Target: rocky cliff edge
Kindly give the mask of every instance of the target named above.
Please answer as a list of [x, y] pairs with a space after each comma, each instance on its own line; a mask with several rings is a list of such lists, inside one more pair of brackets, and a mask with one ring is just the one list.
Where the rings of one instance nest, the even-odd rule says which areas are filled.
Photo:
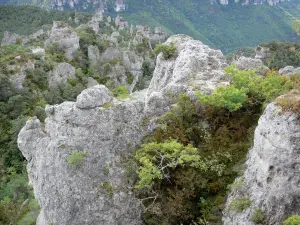
[[126, 170], [122, 164], [123, 157], [141, 143], [142, 138], [155, 127], [154, 119], [170, 109], [170, 94], [175, 96], [179, 93], [186, 92], [192, 97], [196, 90], [210, 92], [218, 86], [224, 75], [225, 59], [220, 51], [211, 49], [200, 42], [183, 35], [177, 35], [169, 38], [165, 44], [176, 45], [178, 57], [166, 60], [160, 54], [157, 59], [156, 68], [149, 88], [132, 94], [130, 98], [121, 101], [114, 98], [105, 86], [97, 85], [84, 90], [77, 98], [77, 102], [65, 102], [59, 105], [46, 107], [47, 118], [44, 125], [37, 118], [30, 118], [18, 136], [18, 145], [21, 151], [28, 161], [27, 166], [30, 182], [34, 189], [35, 197], [42, 208], [36, 225], [47, 225], [51, 224], [68, 225], [97, 224], [102, 225], [130, 225], [141, 224], [139, 201], [132, 194], [132, 188], [126, 178]]

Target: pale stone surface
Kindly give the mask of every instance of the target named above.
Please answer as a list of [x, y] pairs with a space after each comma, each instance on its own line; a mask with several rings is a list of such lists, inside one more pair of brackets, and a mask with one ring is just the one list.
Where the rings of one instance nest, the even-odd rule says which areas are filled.
[[55, 87], [59, 85], [59, 84], [63, 84], [67, 82], [69, 78], [75, 79], [76, 78], [75, 73], [75, 68], [70, 64], [63, 62], [65, 63], [58, 63], [53, 70], [54, 71], [49, 72], [48, 83], [49, 87]]
[[69, 26], [64, 22], [58, 21], [53, 21], [53, 26], [50, 33], [50, 37], [45, 41], [44, 45], [46, 49], [52, 44], [57, 43], [62, 47], [65, 48], [65, 55], [67, 59], [71, 60], [74, 58], [73, 55], [79, 48], [79, 37], [75, 31], [74, 29]]
[[97, 107], [109, 102], [112, 100], [112, 97], [109, 90], [103, 85], [97, 85], [92, 87], [91, 87], [82, 91], [80, 95], [77, 96], [76, 105], [78, 108], [85, 109], [89, 109]]
[[279, 71], [279, 75], [280, 74], [288, 76], [296, 74], [300, 74], [300, 67], [287, 66], [283, 68], [282, 67]]
[[10, 76], [10, 80], [14, 85], [17, 89], [22, 89], [23, 87], [23, 83], [25, 82], [26, 76], [26, 70], [29, 69], [33, 69], [34, 67], [34, 63], [30, 61], [21, 66], [20, 71], [19, 73], [14, 74]]
[[[189, 36], [172, 36], [166, 43], [169, 44], [174, 42], [178, 50], [178, 57], [170, 60], [163, 60], [160, 54], [157, 60], [155, 72], [149, 89], [137, 92], [126, 100], [120, 101], [112, 98], [107, 88], [102, 85], [93, 86], [83, 91], [78, 97], [76, 102], [65, 102], [59, 105], [45, 107], [47, 117], [44, 130], [37, 119], [29, 120], [18, 136], [18, 146], [28, 161], [27, 167], [31, 184], [34, 188], [35, 196], [41, 207], [41, 211], [37, 225], [48, 225], [52, 223], [62, 225], [109, 225], [137, 225], [143, 223], [140, 216], [141, 210], [139, 202], [131, 192], [132, 187], [127, 180], [124, 167], [120, 162], [123, 156], [134, 150], [141, 142], [144, 137], [155, 128], [155, 119], [170, 109], [171, 105], [169, 99], [171, 93], [175, 96], [185, 90], [189, 96], [194, 97], [195, 87], [212, 90], [218, 86], [218, 81], [222, 78], [225, 61], [221, 52], [209, 48], [199, 41], [194, 41]], [[76, 151], [88, 153], [82, 160], [82, 166], [78, 168], [70, 166], [67, 161], [69, 155]], [[151, 118], [149, 125], [141, 125], [146, 118]]]
[[[247, 168], [244, 173], [243, 180], [240, 186], [234, 189], [229, 196], [227, 200], [227, 207], [223, 219], [224, 225], [240, 224], [247, 225], [255, 225], [250, 219], [256, 208], [261, 208], [267, 220], [267, 224], [277, 225], [281, 225], [284, 220], [290, 215], [299, 215], [300, 211], [300, 202], [299, 198], [300, 192], [300, 160], [299, 156], [300, 150], [300, 120], [299, 115], [289, 112], [282, 112], [281, 107], [271, 103], [267, 107], [264, 113], [259, 120], [258, 125], [255, 131], [254, 142], [254, 146], [249, 152], [246, 164]], [[232, 211], [227, 211], [231, 201], [240, 198], [248, 198], [251, 202], [251, 207], [241, 213], [236, 213]]]
[[265, 75], [270, 69], [266, 66], [263, 63], [260, 59], [255, 59], [242, 56], [243, 57], [240, 57], [236, 63], [236, 65], [237, 69], [242, 70], [255, 70], [258, 74], [263, 75]]

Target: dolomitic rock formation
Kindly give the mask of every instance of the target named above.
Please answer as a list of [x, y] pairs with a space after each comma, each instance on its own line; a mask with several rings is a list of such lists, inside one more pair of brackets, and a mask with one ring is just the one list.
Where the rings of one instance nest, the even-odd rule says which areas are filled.
[[300, 74], [300, 67], [287, 66], [283, 68], [282, 67], [279, 71], [279, 75], [280, 74], [288, 76], [296, 74]]
[[[102, 85], [92, 85], [78, 96], [76, 102], [65, 102], [59, 105], [46, 107], [47, 118], [44, 129], [38, 119], [34, 118], [28, 121], [18, 136], [18, 146], [28, 161], [27, 167], [31, 185], [34, 189], [35, 197], [42, 208], [36, 225], [48, 225], [52, 223], [62, 225], [109, 225], [136, 225], [142, 223], [140, 216], [141, 208], [138, 201], [133, 194], [131, 184], [128, 180], [124, 163], [124, 156], [133, 151], [141, 142], [144, 136], [150, 133], [155, 126], [155, 119], [170, 109], [170, 93], [187, 92], [191, 97], [196, 87], [210, 92], [218, 85], [218, 81], [222, 78], [225, 59], [220, 51], [213, 50], [187, 36], [179, 35], [168, 38], [167, 44], [175, 44], [178, 50], [178, 56], [168, 60], [163, 59], [162, 54], [158, 56], [155, 72], [149, 89], [133, 93], [131, 99], [120, 101], [112, 97], [108, 89]], [[145, 124], [145, 119], [150, 120], [149, 124]]]
[[58, 43], [60, 47], [64, 48], [65, 50], [65, 55], [67, 59], [72, 60], [73, 58], [73, 53], [80, 48], [79, 47], [79, 38], [77, 34], [74, 29], [63, 22], [59, 21], [53, 21], [53, 25], [50, 33], [50, 37], [46, 40], [44, 44], [46, 49], [47, 48], [52, 44]]
[[67, 82], [69, 78], [75, 78], [75, 69], [71, 64], [67, 63], [63, 62], [65, 63], [58, 63], [55, 67], [53, 71], [49, 72], [48, 78], [49, 88], [55, 87], [59, 85], [59, 84], [63, 84]]
[[267, 73], [267, 72], [271, 70], [266, 66], [263, 63], [260, 59], [255, 59], [242, 56], [243, 57], [240, 57], [236, 63], [236, 65], [237, 69], [242, 70], [255, 70], [258, 74], [263, 75]]
[[[298, 114], [290, 112], [283, 112], [282, 107], [272, 103], [267, 106], [264, 113], [259, 120], [258, 125], [255, 131], [254, 142], [253, 148], [249, 152], [246, 164], [247, 168], [243, 176], [239, 180], [233, 189], [227, 200], [227, 208], [223, 219], [224, 225], [242, 224], [245, 225], [255, 225], [250, 219], [257, 209], [261, 209], [266, 219], [266, 224], [279, 225], [290, 215], [299, 215], [300, 211], [300, 160], [299, 156], [300, 150], [300, 118]], [[241, 212], [235, 212], [232, 205], [243, 199], [250, 200], [250, 207]], [[300, 100], [299, 94], [296, 98]]]

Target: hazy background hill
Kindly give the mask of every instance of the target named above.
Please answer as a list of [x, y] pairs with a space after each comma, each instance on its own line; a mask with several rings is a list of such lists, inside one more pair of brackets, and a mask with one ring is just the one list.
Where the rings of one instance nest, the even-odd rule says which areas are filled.
[[[112, 0], [108, 1], [100, 0], [92, 2], [79, 0], [76, 4], [69, 1], [62, 1], [58, 9], [58, 2], [40, 0], [39, 1], [13, 0], [15, 4], [32, 4], [41, 6], [45, 8], [51, 8], [69, 11], [83, 11], [92, 12], [101, 7], [109, 14], [115, 16], [119, 14], [131, 23], [147, 25], [152, 27], [157, 26], [162, 26], [169, 34], [180, 33], [187, 34], [208, 44], [212, 47], [221, 49], [224, 53], [228, 53], [242, 47], [249, 46], [255, 46], [260, 43], [272, 40], [283, 41], [295, 41], [299, 40], [292, 26], [295, 21], [300, 19], [300, 0], [294, 0], [287, 2], [283, 2], [275, 6], [250, 4], [246, 6], [241, 3], [234, 3], [230, 1], [228, 5], [223, 5], [211, 0], [166, 0], [162, 1], [156, 0], [136, 0], [116, 1]], [[24, 29], [23, 25], [26, 27], [38, 26], [42, 20], [64, 20], [70, 16], [69, 14], [63, 14], [34, 10], [34, 14], [45, 13], [45, 16], [40, 16], [41, 19], [32, 23], [32, 19], [27, 19], [34, 17], [32, 8], [23, 8], [19, 10], [8, 10], [2, 8], [0, 16], [1, 26], [9, 30], [19, 32], [20, 28], [14, 29], [18, 26]], [[120, 7], [116, 7], [116, 2], [124, 3], [124, 7], [125, 11], [119, 11]], [[15, 22], [9, 22], [10, 18]], [[6, 24], [13, 23], [12, 26]]]

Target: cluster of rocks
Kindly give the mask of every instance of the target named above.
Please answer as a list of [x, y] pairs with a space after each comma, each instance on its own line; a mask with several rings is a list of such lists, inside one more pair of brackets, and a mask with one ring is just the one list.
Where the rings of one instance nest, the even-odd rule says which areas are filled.
[[[44, 225], [52, 223], [64, 225], [69, 224], [142, 224], [140, 215], [141, 209], [139, 202], [132, 193], [130, 184], [126, 180], [126, 171], [122, 162], [122, 157], [132, 151], [140, 144], [143, 137], [153, 130], [155, 124], [154, 119], [170, 109], [170, 92], [177, 93], [186, 91], [191, 97], [195, 88], [206, 90], [212, 90], [219, 85], [218, 81], [223, 78], [223, 70], [225, 66], [225, 59], [220, 51], [211, 49], [200, 42], [184, 35], [178, 35], [169, 38], [166, 44], [175, 43], [179, 56], [165, 61], [161, 53], [157, 59], [156, 68], [149, 88], [133, 94], [131, 98], [123, 101], [116, 100], [105, 86], [96, 84], [82, 92], [77, 98], [77, 102], [65, 102], [59, 105], [46, 107], [47, 118], [43, 129], [38, 119], [34, 118], [28, 121], [18, 136], [18, 146], [28, 161], [27, 167], [31, 184], [35, 191], [35, 196], [41, 207], [41, 212], [37, 221], [37, 225]], [[83, 158], [81, 167], [76, 167], [69, 164], [67, 159], [75, 152], [85, 153]], [[150, 122], [145, 124], [147, 117]]]

